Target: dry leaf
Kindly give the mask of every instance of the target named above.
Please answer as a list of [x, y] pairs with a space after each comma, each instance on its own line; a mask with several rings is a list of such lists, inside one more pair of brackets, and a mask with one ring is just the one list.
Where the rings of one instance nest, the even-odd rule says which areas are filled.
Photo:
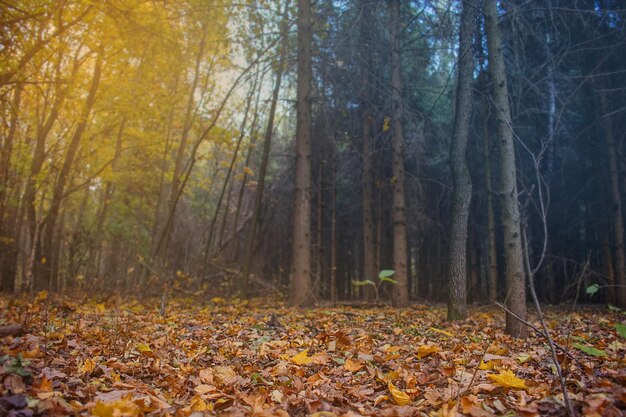
[[391, 383], [389, 383], [388, 388], [393, 399], [396, 403], [397, 404], [401, 406], [406, 405], [411, 403], [411, 398], [405, 393], [397, 388]]
[[364, 364], [360, 361], [355, 361], [351, 359], [347, 359], [344, 365], [345, 369], [351, 372], [356, 372], [363, 368]]
[[522, 389], [526, 389], [525, 381], [515, 376], [513, 372], [509, 370], [502, 370], [499, 374], [495, 375], [491, 374], [486, 376], [490, 379], [497, 385], [505, 388]]
[[298, 365], [305, 365], [310, 363], [314, 360], [312, 358], [308, 356], [308, 349], [305, 349], [296, 355], [292, 357], [291, 358], [290, 360], [294, 363]]

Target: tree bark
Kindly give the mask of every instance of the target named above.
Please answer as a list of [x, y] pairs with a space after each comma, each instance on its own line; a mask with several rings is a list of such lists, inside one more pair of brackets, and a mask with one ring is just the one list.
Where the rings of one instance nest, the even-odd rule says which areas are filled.
[[611, 207], [615, 248], [614, 252], [616, 289], [615, 293], [617, 306], [621, 308], [626, 307], [626, 266], [624, 240], [624, 228], [619, 175], [617, 159], [617, 149], [613, 132], [611, 117], [607, 116], [609, 112], [605, 89], [601, 87], [599, 94], [601, 115], [610, 174], [611, 192], [612, 205]]
[[297, 307], [307, 307], [314, 303], [311, 292], [311, 180], [311, 99], [312, 65], [311, 51], [312, 46], [311, 9], [311, 0], [298, 0], [297, 36], [298, 52], [297, 77], [297, 113], [296, 148], [295, 187], [293, 221], [293, 246], [292, 269], [293, 289], [291, 304]]
[[13, 145], [17, 128], [20, 104], [23, 89], [21, 85], [17, 85], [11, 103], [9, 126], [9, 130], [6, 136], [0, 152], [0, 237], [3, 237], [0, 241], [0, 291], [12, 294], [15, 290], [15, 281], [17, 270], [17, 260], [19, 233], [19, 220], [17, 216], [17, 202], [12, 203], [10, 197], [14, 182], [11, 175], [11, 160], [13, 149]]
[[453, 139], [451, 143], [450, 158], [453, 186], [449, 257], [448, 262], [448, 283], [449, 287], [448, 302], [448, 320], [459, 320], [467, 318], [467, 264], [468, 222], [472, 191], [472, 182], [466, 159], [468, 135], [472, 106], [472, 74], [473, 68], [472, 39], [475, 26], [474, 21], [478, 11], [468, 0], [464, 0], [461, 18], [461, 25], [459, 39], [459, 48], [458, 75]]
[[406, 220], [405, 193], [404, 142], [402, 121], [403, 115], [401, 65], [399, 34], [400, 20], [400, 0], [391, 0], [390, 38], [391, 42], [391, 64], [392, 74], [391, 79], [392, 101], [392, 132], [393, 204], [392, 214], [393, 224], [393, 240], [394, 278], [397, 283], [393, 286], [392, 297], [392, 302], [395, 307], [404, 307], [409, 304], [408, 289]]
[[[489, 60], [489, 69], [492, 81], [492, 91], [495, 108], [497, 131], [497, 140], [500, 164], [500, 193], [502, 197], [501, 209], [506, 263], [506, 274], [507, 290], [506, 303], [509, 310], [523, 320], [527, 318], [526, 294], [525, 285], [525, 273], [523, 263], [524, 255], [521, 239], [520, 211], [517, 196], [516, 165], [511, 113], [509, 102], [509, 97], [501, 36], [498, 24], [498, 16], [496, 0], [485, 0], [484, 7]], [[527, 338], [527, 327], [507, 311], [506, 320], [506, 330], [508, 334], [518, 338]]]
[[[361, 77], [362, 88], [361, 93], [362, 157], [362, 201], [363, 231], [363, 275], [362, 279], [371, 280], [378, 286], [378, 278], [376, 267], [375, 225], [373, 207], [373, 162], [372, 113], [370, 104], [372, 83], [370, 73], [372, 66], [371, 46], [368, 41], [368, 34], [371, 29], [373, 20], [370, 1], [361, 0], [360, 4], [361, 10], [360, 33], [360, 51], [362, 64]], [[366, 286], [364, 290], [366, 300], [372, 301], [376, 293], [374, 287]]]
[[491, 150], [487, 103], [483, 95], [488, 92], [484, 88], [482, 101], [483, 147], [484, 173], [487, 213], [487, 243], [488, 261], [487, 270], [488, 292], [488, 298], [491, 303], [497, 301], [498, 289], [498, 268], [496, 238], [496, 229], [493, 194], [491, 158]]

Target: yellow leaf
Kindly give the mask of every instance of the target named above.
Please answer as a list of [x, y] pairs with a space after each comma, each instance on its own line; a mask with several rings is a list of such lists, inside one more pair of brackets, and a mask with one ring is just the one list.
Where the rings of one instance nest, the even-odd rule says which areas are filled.
[[105, 312], [106, 310], [104, 304], [97, 304], [96, 307], [96, 311], [101, 314]]
[[383, 132], [385, 132], [389, 130], [390, 128], [390, 124], [391, 118], [389, 117], [385, 117], [383, 123]]
[[483, 370], [492, 370], [494, 367], [494, 363], [495, 362], [491, 361], [484, 362], [482, 359], [478, 367], [478, 369]]
[[441, 350], [439, 346], [433, 345], [423, 345], [418, 347], [418, 358], [420, 359], [429, 355], [433, 353], [439, 352]]
[[529, 354], [525, 353], [520, 355], [515, 358], [518, 363], [523, 364], [529, 362], [531, 359], [532, 361], [532, 356]]
[[411, 399], [408, 395], [397, 388], [391, 383], [389, 383], [388, 386], [390, 392], [393, 399], [396, 403], [397, 404], [401, 406], [406, 405], [411, 403]]
[[449, 337], [453, 337], [455, 336], [451, 333], [450, 332], [439, 329], [432, 327], [430, 327], [429, 330], [445, 335]]
[[212, 407], [209, 406], [202, 398], [198, 397], [197, 397], [192, 398], [192, 399], [189, 407], [191, 412], [196, 412], [212, 411]]
[[48, 296], [48, 292], [44, 290], [39, 292], [38, 292], [35, 298], [35, 302], [38, 303], [47, 300]]
[[312, 358], [308, 356], [308, 349], [306, 349], [289, 359], [294, 363], [298, 365], [305, 365], [311, 363], [313, 359]]
[[349, 359], [347, 359], [344, 365], [345, 369], [351, 372], [356, 372], [360, 370], [363, 366], [363, 363], [360, 361], [356, 361]]
[[96, 417], [138, 417], [141, 412], [140, 408], [129, 399], [125, 398], [114, 402], [105, 402], [97, 401], [96, 405], [91, 409], [91, 414]]
[[81, 374], [93, 372], [96, 366], [96, 362], [93, 360], [89, 358], [88, 358], [83, 361], [83, 364], [79, 367], [79, 371]]
[[148, 345], [143, 343], [139, 343], [136, 348], [143, 356], [151, 357], [155, 357], [155, 356], [151, 349]]
[[526, 389], [525, 381], [515, 376], [513, 372], [509, 370], [503, 370], [497, 375], [487, 375], [487, 377], [493, 381], [496, 385], [507, 388], [522, 389]]

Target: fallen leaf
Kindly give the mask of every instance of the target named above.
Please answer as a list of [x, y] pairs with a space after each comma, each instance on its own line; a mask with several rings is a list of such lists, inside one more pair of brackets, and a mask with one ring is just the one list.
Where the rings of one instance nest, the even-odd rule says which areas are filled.
[[98, 401], [94, 407], [90, 410], [92, 415], [96, 417], [139, 417], [141, 412], [140, 408], [128, 398], [126, 398], [112, 402], [102, 402]]
[[433, 353], [439, 352], [442, 349], [438, 346], [434, 345], [422, 345], [418, 347], [418, 358], [421, 359], [428, 356]]
[[294, 363], [298, 365], [305, 365], [310, 363], [314, 360], [312, 358], [308, 356], [308, 349], [305, 349], [296, 355], [292, 357], [291, 358], [290, 360]]
[[345, 363], [344, 364], [344, 368], [349, 371], [352, 372], [356, 372], [363, 368], [364, 364], [360, 361], [355, 361], [351, 359], [347, 359]]
[[411, 403], [411, 398], [404, 392], [400, 390], [391, 383], [389, 383], [388, 388], [393, 399], [396, 403], [397, 404], [401, 406], [406, 405]]
[[497, 385], [505, 388], [522, 389], [526, 389], [525, 381], [515, 376], [513, 372], [509, 370], [501, 370], [499, 374], [495, 375], [491, 374], [486, 376], [490, 379]]

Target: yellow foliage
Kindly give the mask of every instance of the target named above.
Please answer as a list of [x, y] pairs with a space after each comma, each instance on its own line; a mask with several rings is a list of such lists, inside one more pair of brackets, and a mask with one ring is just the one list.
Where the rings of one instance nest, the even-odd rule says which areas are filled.
[[522, 389], [526, 389], [525, 381], [515, 376], [513, 372], [509, 370], [501, 370], [499, 374], [495, 375], [488, 375], [488, 378], [492, 380], [497, 385], [505, 388]]
[[401, 406], [406, 405], [411, 403], [411, 399], [410, 398], [407, 394], [400, 390], [391, 383], [389, 383], [388, 388], [394, 401], [399, 405]]
[[423, 345], [418, 347], [418, 358], [420, 359], [424, 357], [428, 356], [433, 353], [439, 352], [441, 349], [439, 346], [435, 345]]
[[98, 401], [91, 411], [91, 414], [96, 417], [137, 417], [140, 415], [141, 411], [139, 407], [127, 398], [126, 398], [112, 402], [104, 402]]
[[308, 356], [308, 349], [305, 349], [296, 355], [292, 357], [291, 358], [290, 360], [294, 363], [298, 365], [306, 365], [312, 362], [312, 358]]

